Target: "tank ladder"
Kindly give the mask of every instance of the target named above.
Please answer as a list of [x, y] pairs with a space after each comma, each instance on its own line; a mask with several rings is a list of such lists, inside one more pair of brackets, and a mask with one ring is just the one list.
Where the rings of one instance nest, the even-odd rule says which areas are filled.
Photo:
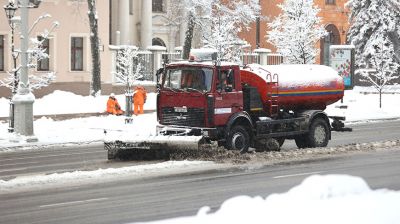
[[273, 118], [277, 117], [279, 113], [279, 81], [278, 74], [272, 74], [274, 75], [268, 74], [267, 74], [266, 78], [269, 85], [269, 88], [267, 88], [267, 96], [268, 100], [267, 101], [269, 116]]

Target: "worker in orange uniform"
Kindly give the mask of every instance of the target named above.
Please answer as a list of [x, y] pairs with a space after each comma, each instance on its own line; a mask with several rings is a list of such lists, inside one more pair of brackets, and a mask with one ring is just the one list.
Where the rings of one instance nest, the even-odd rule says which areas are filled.
[[106, 112], [110, 114], [117, 115], [122, 115], [124, 112], [121, 108], [116, 98], [114, 93], [111, 93], [107, 102], [107, 108]]
[[133, 97], [134, 109], [134, 115], [143, 114], [143, 106], [146, 101], [147, 95], [145, 88], [141, 86], [137, 86], [135, 89]]

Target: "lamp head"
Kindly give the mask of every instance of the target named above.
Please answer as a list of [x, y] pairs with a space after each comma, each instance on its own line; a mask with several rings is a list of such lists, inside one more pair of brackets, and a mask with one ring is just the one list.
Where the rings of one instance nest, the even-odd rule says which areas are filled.
[[11, 21], [12, 17], [13, 18], [18, 7], [12, 2], [10, 0], [9, 4], [4, 6], [4, 8], [8, 21]]

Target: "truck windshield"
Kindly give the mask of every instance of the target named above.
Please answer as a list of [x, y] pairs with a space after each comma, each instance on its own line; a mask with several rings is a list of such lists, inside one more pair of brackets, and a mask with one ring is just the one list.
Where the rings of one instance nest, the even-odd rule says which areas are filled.
[[166, 73], [165, 73], [163, 78], [162, 83], [163, 88], [170, 89], [188, 91], [192, 91], [207, 92], [211, 90], [213, 70], [209, 68], [180, 67], [182, 68], [167, 69]]

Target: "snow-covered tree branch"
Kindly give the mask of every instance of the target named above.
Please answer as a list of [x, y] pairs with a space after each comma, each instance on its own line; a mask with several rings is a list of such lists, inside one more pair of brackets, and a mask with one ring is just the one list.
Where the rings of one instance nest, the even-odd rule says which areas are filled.
[[379, 104], [382, 108], [382, 94], [386, 86], [393, 80], [397, 78], [396, 74], [400, 66], [399, 64], [395, 62], [392, 56], [394, 52], [393, 47], [387, 42], [386, 38], [377, 38], [371, 43], [373, 47], [368, 49], [368, 50], [365, 54], [371, 55], [367, 69], [359, 69], [358, 72], [361, 76], [361, 80], [370, 83], [379, 93]]
[[286, 0], [282, 4], [277, 5], [283, 12], [270, 23], [267, 24], [271, 29], [266, 36], [268, 41], [276, 47], [278, 52], [282, 54], [286, 60], [285, 63], [304, 64], [314, 63], [316, 56], [320, 50], [316, 47], [316, 43], [327, 34], [321, 22], [321, 18], [317, 16], [320, 10], [317, 6], [315, 6], [312, 0]]
[[400, 7], [399, 9], [400, 2], [397, 0], [351, 0], [346, 3], [346, 7], [350, 8], [350, 28], [348, 32], [348, 39], [356, 48], [356, 65], [360, 68], [366, 68], [372, 55], [365, 52], [372, 52], [368, 49], [373, 47], [373, 40], [384, 37], [388, 44], [392, 45], [394, 50], [392, 57], [400, 59], [400, 45], [399, 47], [400, 28], [398, 24], [400, 24]]
[[203, 25], [203, 40], [205, 47], [216, 49], [219, 53], [220, 58], [223, 59], [239, 62], [240, 60], [240, 46], [243, 42], [238, 35], [239, 32], [250, 29], [250, 24], [256, 20], [261, 8], [257, 0], [251, 0], [231, 1], [227, 4], [223, 4], [218, 0], [213, 0], [214, 5], [207, 10], [210, 13], [208, 17], [210, 19], [207, 21], [208, 25]]
[[[38, 36], [40, 37], [30, 38], [30, 47], [27, 52], [28, 54], [28, 68], [34, 69], [37, 68], [38, 62], [45, 59], [49, 58], [47, 50], [43, 45], [44, 41], [48, 40], [50, 38], [50, 34], [59, 26], [59, 22], [53, 22], [53, 23], [49, 30], [45, 30]], [[31, 74], [29, 76], [29, 86], [30, 90], [39, 89], [43, 87], [48, 86], [51, 82], [55, 80], [55, 72], [49, 71], [51, 72]], [[8, 72], [8, 75], [2, 80], [0, 80], [0, 86], [3, 86], [12, 89], [16, 86], [18, 86], [19, 80], [19, 71], [22, 66], [18, 66], [18, 67]], [[33, 30], [38, 22], [39, 22], [43, 19], [49, 18], [52, 16], [46, 13], [38, 18], [33, 24], [29, 32]], [[14, 74], [16, 71], [18, 75], [15, 78]]]
[[205, 47], [213, 48], [221, 52], [220, 57], [229, 60], [237, 60], [238, 56], [236, 50], [238, 50], [238, 44], [244, 42], [238, 37], [238, 33], [246, 29], [247, 31], [250, 27], [250, 23], [255, 21], [260, 12], [260, 6], [257, 0], [237, 0], [233, 1], [213, 0], [182, 0], [176, 2], [173, 6], [173, 12], [169, 14], [171, 18], [177, 19], [178, 17], [174, 11], [180, 10], [184, 17], [180, 21], [188, 23], [184, 48], [183, 57], [188, 58], [191, 47], [194, 30], [195, 32], [196, 28], [201, 35], [202, 41]]
[[142, 65], [138, 61], [138, 48], [134, 46], [123, 45], [118, 47], [116, 59], [117, 63], [117, 69], [114, 75], [117, 83], [123, 83], [126, 87], [126, 93], [130, 93], [132, 91], [132, 87], [135, 81], [139, 80], [139, 79], [143, 78], [143, 74], [141, 73]]

